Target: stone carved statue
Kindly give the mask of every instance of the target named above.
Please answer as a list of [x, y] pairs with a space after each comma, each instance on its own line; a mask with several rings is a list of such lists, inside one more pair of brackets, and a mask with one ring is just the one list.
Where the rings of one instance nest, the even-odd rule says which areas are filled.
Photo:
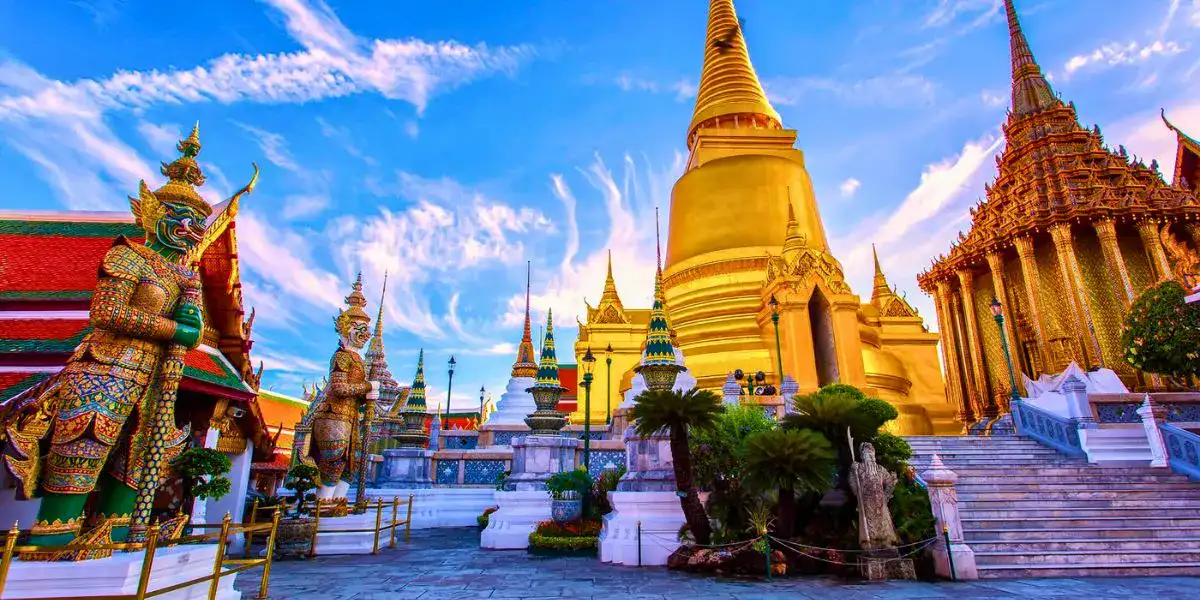
[[[203, 242], [212, 207], [196, 191], [206, 180], [195, 158], [201, 149], [197, 125], [188, 138], [178, 142], [179, 158], [160, 168], [168, 183], [153, 192], [142, 180], [137, 198], [130, 197], [132, 211], [145, 234], [144, 244], [119, 236], [103, 257], [89, 312], [90, 330], [61, 372], [0, 405], [5, 466], [16, 480], [18, 498], [42, 497], [30, 542], [36, 545], [63, 545], [75, 539], [81, 528], [86, 500], [94, 490], [97, 497], [91, 516], [104, 523], [94, 531], [111, 531], [113, 539], [124, 539], [143, 471], [165, 476], [164, 466], [181, 452], [190, 432], [188, 426], [150, 433], [157, 404], [164, 401], [173, 406], [182, 369], [181, 360], [166, 361], [171, 346], [182, 346], [175, 355], [200, 344], [203, 328], [198, 274], [189, 267], [197, 246]], [[257, 179], [257, 166], [253, 180], [229, 201], [251, 191]], [[152, 455], [160, 461], [156, 466], [146, 462]]]
[[378, 398], [379, 383], [367, 380], [367, 367], [361, 353], [370, 339], [370, 318], [364, 310], [366, 300], [362, 293], [362, 282], [360, 274], [346, 300], [348, 307], [334, 319], [339, 338], [339, 345], [331, 360], [327, 383], [318, 394], [301, 423], [309, 432], [297, 436], [296, 454], [303, 462], [316, 466], [319, 471], [318, 497], [324, 499], [345, 497], [349, 487], [349, 479], [360, 471], [356, 462], [365, 450], [362, 423], [373, 416], [374, 402]]
[[864, 553], [862, 560], [862, 569], [865, 577], [870, 580], [880, 580], [889, 578], [915, 579], [915, 572], [911, 559], [901, 558], [896, 548], [898, 541], [888, 504], [897, 483], [897, 475], [877, 464], [873, 444], [863, 442], [860, 446], [860, 459], [851, 467], [850, 484], [858, 502], [859, 528], [859, 540]]

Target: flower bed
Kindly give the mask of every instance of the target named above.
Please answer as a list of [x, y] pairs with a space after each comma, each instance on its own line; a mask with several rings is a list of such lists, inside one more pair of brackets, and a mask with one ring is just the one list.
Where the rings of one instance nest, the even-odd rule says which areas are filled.
[[547, 556], [595, 556], [598, 549], [598, 537], [602, 526], [600, 522], [595, 520], [577, 520], [560, 525], [550, 521], [539, 523], [536, 531], [530, 534], [528, 551], [532, 554]]
[[498, 510], [498, 507], [489, 507], [477, 518], [477, 522], [480, 529], [484, 529], [488, 526], [490, 519], [490, 515]]

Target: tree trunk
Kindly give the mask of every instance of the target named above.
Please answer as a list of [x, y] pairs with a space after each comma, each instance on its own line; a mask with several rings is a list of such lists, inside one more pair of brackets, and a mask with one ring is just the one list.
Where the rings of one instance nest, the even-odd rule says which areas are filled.
[[776, 531], [779, 537], [787, 539], [792, 537], [794, 533], [794, 526], [796, 518], [796, 506], [794, 489], [790, 486], [781, 486], [778, 492], [778, 506]]
[[670, 445], [678, 490], [684, 493], [680, 500], [685, 519], [695, 539], [698, 544], [707, 545], [711, 542], [711, 529], [706, 512], [699, 498], [695, 483], [689, 448], [687, 427], [672, 427], [670, 433]]

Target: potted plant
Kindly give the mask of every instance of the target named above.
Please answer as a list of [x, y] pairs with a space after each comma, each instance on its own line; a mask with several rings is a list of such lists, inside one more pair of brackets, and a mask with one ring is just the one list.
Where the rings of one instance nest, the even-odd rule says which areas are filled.
[[552, 499], [551, 510], [552, 519], [557, 523], [562, 524], [581, 519], [583, 515], [582, 498], [584, 494], [590, 493], [592, 485], [591, 478], [585, 470], [577, 469], [573, 471], [557, 473], [547, 480], [547, 490]]
[[285, 488], [294, 492], [295, 511], [280, 520], [276, 536], [276, 548], [277, 556], [307, 556], [311, 548], [311, 544], [316, 528], [316, 519], [302, 515], [301, 509], [305, 500], [312, 496], [309, 492], [317, 488], [316, 479], [319, 473], [316, 467], [300, 463], [293, 466], [288, 472]]
[[191, 447], [176, 457], [172, 464], [182, 479], [182, 506], [191, 513], [195, 513], [193, 505], [196, 500], [219, 499], [231, 492], [231, 481], [224, 476], [231, 470], [232, 464], [228, 456], [216, 450], [202, 447]]

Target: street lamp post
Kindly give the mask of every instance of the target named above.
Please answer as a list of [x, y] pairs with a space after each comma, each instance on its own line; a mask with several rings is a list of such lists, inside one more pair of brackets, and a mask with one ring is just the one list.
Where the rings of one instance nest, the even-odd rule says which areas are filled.
[[[758, 371], [752, 375], [737, 368], [734, 372], [734, 379], [740, 382], [745, 380], [748, 396], [755, 397], [755, 385], [762, 384], [767, 380], [764, 371]], [[771, 396], [775, 394], [777, 390], [772, 385], [764, 385], [763, 393], [757, 395]]]
[[443, 419], [445, 422], [444, 426], [449, 427], [449, 412], [452, 386], [454, 371], [455, 371], [456, 361], [453, 355], [449, 358], [448, 365], [448, 383], [446, 409], [445, 410]]
[[590, 441], [591, 435], [590, 398], [590, 391], [593, 379], [593, 372], [596, 360], [589, 347], [582, 359], [584, 373], [582, 383], [585, 390], [585, 403], [584, 412], [585, 416], [584, 427], [584, 453], [583, 462], [586, 469], [590, 464]]
[[782, 362], [781, 348], [779, 330], [779, 322], [780, 318], [779, 311], [779, 303], [773, 294], [768, 303], [771, 310], [771, 316], [773, 324], [776, 344], [777, 362], [778, 371], [777, 378], [781, 386], [782, 386], [784, 376]]
[[1003, 349], [1007, 364], [1011, 390], [1010, 395], [1010, 412], [1014, 403], [1020, 403], [1020, 398], [1015, 379], [1014, 368], [1005, 332], [1004, 323], [1003, 307], [999, 300], [994, 296], [990, 305], [996, 322], [999, 329], [1001, 344]]
[[611, 372], [613, 348], [611, 344], [608, 344], [605, 350], [607, 372], [606, 397], [606, 426], [611, 425]]
[[480, 402], [478, 425], [476, 426], [478, 427], [482, 426], [484, 418], [484, 405], [485, 387], [481, 384], [479, 400]]

